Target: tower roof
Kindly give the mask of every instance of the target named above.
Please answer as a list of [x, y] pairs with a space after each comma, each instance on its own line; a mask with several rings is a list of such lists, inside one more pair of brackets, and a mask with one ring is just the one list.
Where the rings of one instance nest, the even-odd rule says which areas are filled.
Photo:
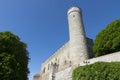
[[76, 12], [81, 12], [81, 9], [79, 7], [73, 6], [75, 7], [71, 7], [68, 11], [67, 13], [69, 16], [70, 13], [76, 11], [74, 12], [78, 11]]

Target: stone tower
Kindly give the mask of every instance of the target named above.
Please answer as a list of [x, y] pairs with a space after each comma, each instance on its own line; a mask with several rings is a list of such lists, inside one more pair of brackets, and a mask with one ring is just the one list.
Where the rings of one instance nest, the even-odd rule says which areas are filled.
[[70, 56], [71, 64], [74, 66], [78, 66], [81, 61], [88, 59], [89, 55], [88, 57], [88, 50], [87, 45], [85, 32], [83, 23], [82, 18], [82, 12], [80, 8], [76, 7], [73, 7], [69, 9], [67, 13], [68, 17], [69, 30], [70, 42]]

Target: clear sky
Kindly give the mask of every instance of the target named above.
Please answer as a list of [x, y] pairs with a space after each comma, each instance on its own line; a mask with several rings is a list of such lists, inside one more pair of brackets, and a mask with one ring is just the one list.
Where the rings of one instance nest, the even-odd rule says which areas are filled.
[[120, 0], [0, 0], [0, 32], [5, 31], [7, 30], [12, 32], [20, 37], [22, 41], [26, 42], [28, 46], [29, 55], [31, 59], [30, 60], [28, 68], [30, 69], [29, 80], [31, 80], [33, 79], [33, 75], [37, 73], [40, 73], [40, 69], [41, 63], [45, 60], [51, 55], [65, 43], [69, 40], [68, 28], [67, 15], [67, 11], [70, 7], [75, 6], [79, 6], [82, 10], [83, 19], [87, 37], [94, 39], [95, 39], [96, 36], [98, 32], [105, 28], [110, 22], [120, 18]]

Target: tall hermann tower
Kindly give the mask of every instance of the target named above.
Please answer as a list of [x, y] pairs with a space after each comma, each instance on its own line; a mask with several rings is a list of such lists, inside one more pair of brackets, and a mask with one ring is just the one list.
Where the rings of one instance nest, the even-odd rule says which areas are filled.
[[85, 60], [88, 59], [89, 55], [88, 57], [88, 50], [87, 45], [85, 32], [83, 23], [82, 18], [82, 12], [80, 8], [76, 7], [73, 7], [69, 9], [67, 13], [68, 17], [69, 30], [70, 42], [70, 54], [71, 64], [77, 66], [78, 66], [80, 62]]

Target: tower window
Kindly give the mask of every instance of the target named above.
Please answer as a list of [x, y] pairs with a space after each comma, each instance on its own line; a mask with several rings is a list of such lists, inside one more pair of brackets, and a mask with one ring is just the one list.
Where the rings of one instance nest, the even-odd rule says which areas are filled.
[[75, 17], [75, 15], [72, 16]]
[[65, 60], [64, 63], [65, 64], [68, 62]]
[[48, 64], [48, 71], [50, 67], [50, 64]]
[[71, 63], [73, 62], [70, 61], [70, 67], [72, 64]]

